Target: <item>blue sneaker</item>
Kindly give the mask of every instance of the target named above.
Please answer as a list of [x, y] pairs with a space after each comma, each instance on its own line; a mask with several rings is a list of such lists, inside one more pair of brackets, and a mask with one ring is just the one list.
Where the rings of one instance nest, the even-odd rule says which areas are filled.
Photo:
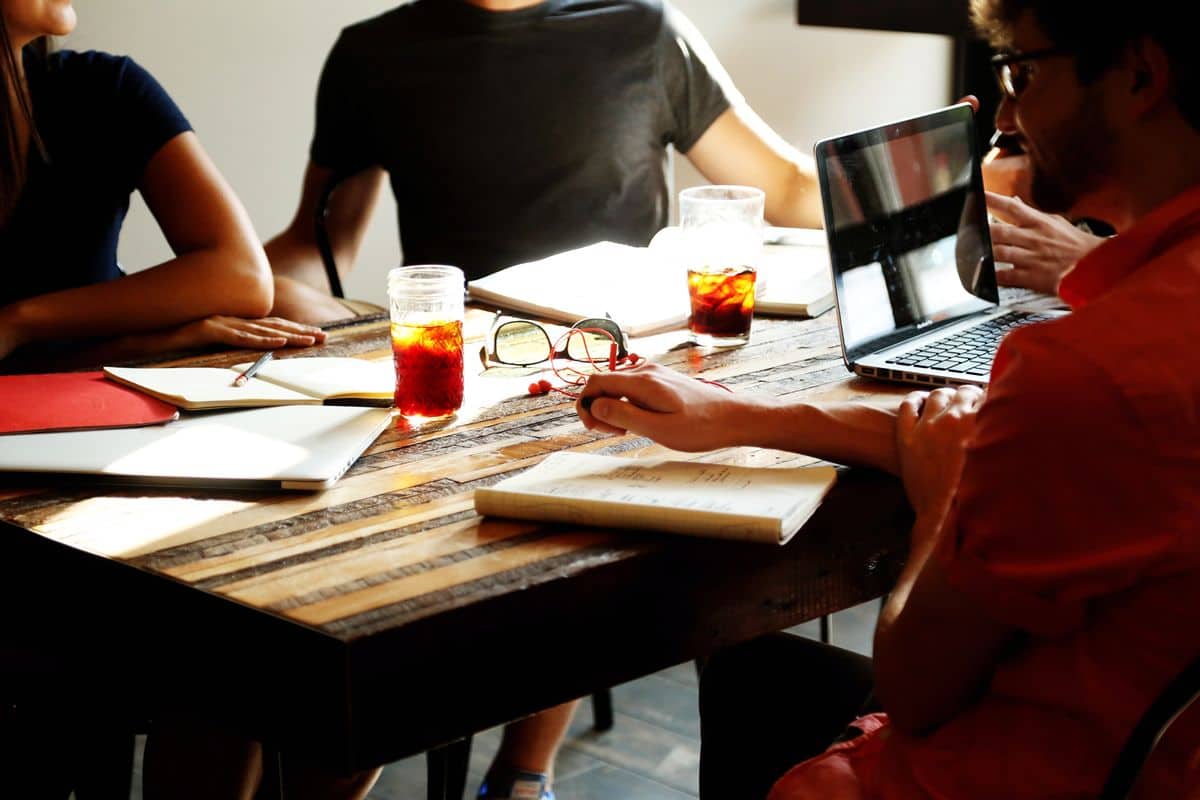
[[478, 800], [555, 800], [553, 792], [547, 788], [548, 776], [542, 773], [512, 770], [485, 780], [479, 789]]

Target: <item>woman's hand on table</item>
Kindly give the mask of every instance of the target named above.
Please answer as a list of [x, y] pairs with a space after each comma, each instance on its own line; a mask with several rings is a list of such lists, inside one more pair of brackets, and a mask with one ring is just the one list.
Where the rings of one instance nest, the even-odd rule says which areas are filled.
[[277, 317], [250, 319], [217, 315], [198, 320], [168, 331], [150, 335], [161, 339], [169, 345], [163, 350], [183, 350], [218, 345], [238, 348], [263, 350], [286, 347], [305, 347], [323, 343], [327, 334], [318, 327]]
[[97, 344], [84, 353], [85, 363], [94, 363], [217, 347], [259, 350], [269, 350], [287, 347], [306, 347], [324, 343], [327, 335], [321, 328], [276, 317], [251, 319], [216, 315], [194, 321], [174, 328], [142, 334], [129, 335]]

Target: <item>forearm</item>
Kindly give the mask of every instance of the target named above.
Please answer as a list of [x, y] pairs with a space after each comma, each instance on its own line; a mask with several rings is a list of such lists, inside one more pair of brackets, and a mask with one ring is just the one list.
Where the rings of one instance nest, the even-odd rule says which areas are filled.
[[22, 344], [48, 340], [79, 339], [142, 333], [167, 328], [216, 314], [244, 317], [258, 317], [267, 314], [273, 301], [269, 270], [256, 248], [218, 247], [190, 252], [156, 267], [117, 280], [31, 297], [0, 309], [2, 322], [17, 332], [17, 340]]
[[896, 447], [896, 408], [855, 402], [801, 403], [779, 401], [772, 398], [747, 398], [746, 423], [742, 430], [749, 439], [746, 444], [803, 453], [841, 464], [870, 467], [898, 474], [898, 461]]
[[889, 594], [877, 622], [874, 649], [875, 655], [883, 654], [885, 662], [896, 642], [893, 632], [897, 620], [905, 608], [915, 582], [935, 549], [937, 531], [942, 523], [941, 517], [927, 514], [919, 517], [914, 523], [909, 554], [903, 570]]
[[888, 598], [877, 625], [873, 649], [876, 694], [897, 730], [913, 735], [924, 735], [962, 713], [983, 692], [993, 671], [1013, 642], [1014, 631], [995, 620], [970, 597], [951, 586], [935, 554], [941, 536], [944, 514], [918, 515], [908, 563]]
[[[930, 616], [929, 604], [925, 602], [924, 619], [912, 619], [913, 609], [907, 612], [918, 578], [926, 568], [933, 547], [917, 545], [921, 541], [932, 542], [933, 538], [920, 530], [934, 523], [919, 517], [913, 531], [913, 545], [904, 570], [889, 595], [877, 622], [872, 650], [875, 681], [875, 694], [897, 728], [911, 735], [923, 735], [951, 718], [967, 704], [976, 687], [974, 681], [958, 681], [951, 679], [959, 670], [948, 668], [959, 659], [955, 654], [945, 652], [946, 641], [936, 641], [928, 636], [929, 628], [940, 629], [940, 618]], [[941, 663], [931, 663], [932, 653], [940, 653]]]
[[823, 206], [812, 160], [789, 147], [783, 155], [787, 165], [782, 169], [783, 175], [774, 192], [768, 191], [766, 199], [765, 218], [771, 224], [783, 227], [823, 228]]

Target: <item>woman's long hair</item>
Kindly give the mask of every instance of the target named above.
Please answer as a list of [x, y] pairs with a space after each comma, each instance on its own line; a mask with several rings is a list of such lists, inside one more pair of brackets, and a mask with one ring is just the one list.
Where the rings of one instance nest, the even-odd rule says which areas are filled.
[[[27, 177], [27, 158], [29, 147], [33, 145], [40, 153], [45, 151], [34, 123], [30, 97], [17, 60], [23, 53], [13, 51], [2, 13], [0, 15], [0, 229], [3, 228], [18, 202]], [[29, 45], [44, 55], [48, 46], [44, 37]], [[24, 126], [17, 125], [23, 119]]]

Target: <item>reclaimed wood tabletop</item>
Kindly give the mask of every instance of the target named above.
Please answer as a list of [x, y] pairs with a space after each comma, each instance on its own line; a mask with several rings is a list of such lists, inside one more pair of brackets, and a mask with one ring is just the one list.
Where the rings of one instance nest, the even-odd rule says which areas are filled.
[[[140, 708], [205, 717], [348, 771], [382, 764], [613, 684], [879, 596], [902, 567], [911, 515], [897, 479], [867, 470], [844, 470], [825, 504], [789, 545], [781, 547], [478, 517], [471, 492], [533, 465], [549, 453], [566, 450], [643, 457], [671, 453], [644, 438], [589, 433], [563, 395], [528, 396], [528, 370], [480, 369], [475, 357], [491, 314], [474, 308], [468, 312], [467, 402], [454, 418], [411, 426], [400, 416], [334, 487], [320, 493], [277, 493], [60, 485], [0, 485], [0, 577], [16, 617], [64, 652], [77, 655]], [[639, 354], [732, 388], [787, 396], [891, 402], [903, 390], [850, 378], [841, 361], [831, 313], [814, 320], [756, 320], [751, 344], [719, 352], [686, 347], [680, 330], [634, 342]], [[389, 359], [388, 321], [366, 318], [333, 328], [325, 347], [277, 353], [278, 357], [327, 354]], [[685, 457], [749, 465], [802, 465], [814, 459], [791, 453], [743, 448]], [[169, 364], [228, 366], [248, 359], [244, 350], [163, 362]]]

